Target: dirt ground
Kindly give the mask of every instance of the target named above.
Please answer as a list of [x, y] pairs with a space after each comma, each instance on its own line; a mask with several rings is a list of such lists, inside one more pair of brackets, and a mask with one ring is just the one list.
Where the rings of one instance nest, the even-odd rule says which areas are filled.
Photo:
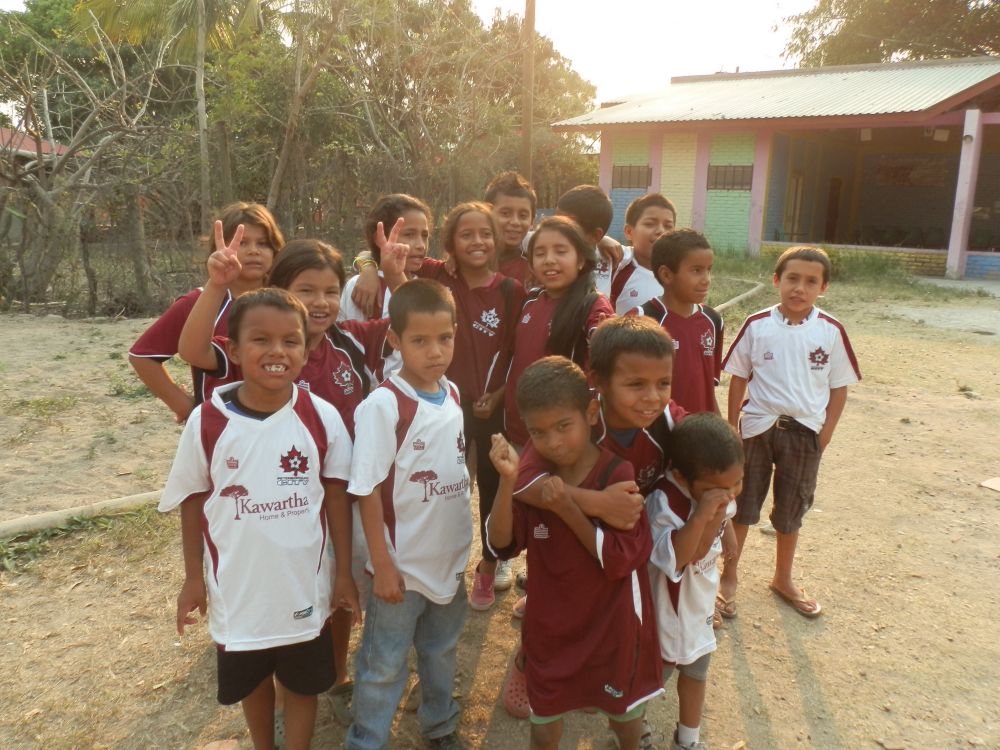
[[[815, 509], [806, 520], [797, 565], [804, 586], [825, 606], [822, 618], [809, 622], [780, 603], [766, 588], [773, 559], [773, 538], [751, 530], [738, 600], [739, 616], [723, 628], [710, 675], [703, 737], [711, 748], [888, 748], [1000, 748], [1000, 633], [992, 615], [1000, 605], [1000, 493], [978, 486], [982, 480], [1000, 475], [1000, 335], [983, 321], [996, 319], [1000, 301], [980, 297], [904, 291], [881, 297], [867, 289], [833, 286], [824, 305], [847, 324], [865, 379], [852, 390], [845, 416], [824, 459]], [[19, 573], [0, 573], [0, 747], [69, 748], [192, 748], [231, 737], [250, 747], [239, 710], [215, 705], [213, 649], [202, 626], [180, 640], [173, 630], [173, 601], [181, 579], [178, 520], [149, 511], [53, 542], [50, 551]], [[160, 404], [138, 394], [123, 352], [147, 321], [87, 322], [17, 316], [0, 318], [0, 520], [158, 488], [169, 466], [179, 431]], [[489, 613], [470, 613], [460, 649], [461, 734], [473, 748], [526, 748], [529, 725], [509, 718], [499, 703], [499, 688], [517, 633], [512, 590]], [[563, 747], [610, 748], [610, 735], [596, 717], [572, 716]], [[338, 747], [344, 731], [323, 698], [315, 747]], [[677, 715], [672, 688], [649, 709], [653, 725], [668, 733]], [[394, 747], [420, 747], [415, 714], [400, 710]], [[728, 316], [731, 337], [741, 317]]]

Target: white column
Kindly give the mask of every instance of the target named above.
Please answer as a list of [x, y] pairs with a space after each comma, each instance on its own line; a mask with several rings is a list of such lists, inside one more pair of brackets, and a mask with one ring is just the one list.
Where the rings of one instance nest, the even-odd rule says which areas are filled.
[[970, 109], [965, 112], [965, 118], [961, 149], [961, 153], [946, 267], [946, 277], [955, 279], [964, 277], [970, 230], [973, 213], [982, 145], [982, 112], [978, 109]]
[[767, 193], [771, 139], [771, 131], [758, 131], [756, 135], [751, 190], [751, 202], [748, 229], [748, 244], [750, 257], [758, 257], [760, 253], [764, 222], [764, 215]]

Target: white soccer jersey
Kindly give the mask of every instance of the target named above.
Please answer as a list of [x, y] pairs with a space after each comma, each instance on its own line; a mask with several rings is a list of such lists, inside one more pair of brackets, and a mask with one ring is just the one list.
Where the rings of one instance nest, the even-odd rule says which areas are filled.
[[743, 406], [741, 430], [744, 439], [762, 434], [772, 427], [779, 416], [786, 415], [819, 433], [824, 423], [831, 389], [852, 385], [862, 379], [857, 361], [844, 327], [834, 318], [815, 306], [801, 325], [787, 325], [777, 305], [747, 317], [723, 361], [723, 371], [749, 380], [747, 400]]
[[[374, 390], [355, 412], [356, 438], [360, 449], [355, 451], [348, 491], [360, 497], [368, 496], [380, 484], [387, 546], [408, 590], [416, 591], [435, 603], [446, 604], [453, 599], [467, 564], [472, 540], [469, 476], [465, 464], [465, 438], [458, 389], [444, 377], [439, 383], [449, 394], [440, 406], [422, 399], [408, 383], [395, 374]], [[368, 562], [369, 572], [375, 572]]]
[[388, 317], [388, 307], [392, 292], [387, 288], [380, 270], [378, 274], [383, 293], [383, 303], [381, 313], [373, 318], [369, 318], [360, 307], [355, 304], [352, 298], [353, 291], [357, 284], [359, 276], [355, 275], [348, 279], [341, 294], [341, 304], [338, 314], [338, 321], [352, 320], [363, 321], [371, 319]]
[[[722, 552], [721, 530], [703, 559], [689, 562], [678, 572], [672, 536], [683, 527], [697, 508], [697, 502], [667, 474], [661, 479], [645, 501], [653, 539], [653, 549], [650, 557], [649, 570], [657, 616], [661, 654], [664, 661], [679, 664], [691, 664], [705, 654], [715, 650], [716, 642], [713, 626], [714, 605], [720, 577], [717, 561]], [[726, 519], [732, 518], [736, 511], [736, 501], [730, 501], [726, 509]]]
[[214, 391], [211, 401], [196, 408], [189, 417], [158, 510], [168, 512], [193, 495], [207, 494], [202, 522], [209, 607], [209, 631], [214, 641], [231, 651], [256, 650], [307, 641], [317, 637], [331, 611], [331, 567], [324, 549], [328, 532], [323, 506], [324, 484], [334, 481], [345, 483], [349, 477], [352, 449], [342, 418], [330, 404], [296, 387], [290, 402], [263, 421], [231, 411], [221, 398], [222, 393], [239, 387], [239, 382]]
[[622, 316], [651, 299], [660, 297], [663, 293], [663, 287], [656, 279], [652, 271], [642, 266], [636, 261], [631, 249], [627, 247], [627, 253], [625, 258], [618, 268], [612, 281], [611, 300], [617, 314]]

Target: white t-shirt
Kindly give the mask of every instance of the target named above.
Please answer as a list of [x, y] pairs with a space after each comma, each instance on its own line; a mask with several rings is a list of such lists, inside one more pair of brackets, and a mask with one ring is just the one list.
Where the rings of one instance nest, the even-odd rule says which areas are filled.
[[[357, 283], [359, 275], [355, 275], [348, 279], [341, 293], [341, 304], [337, 319], [340, 321], [350, 320], [365, 321], [369, 319], [361, 309], [353, 302], [352, 295]], [[391, 297], [391, 291], [388, 288], [384, 289], [382, 310], [380, 318], [388, 317], [388, 311], [389, 301]], [[380, 280], [383, 278], [382, 271], [378, 272]]]
[[426, 401], [399, 375], [393, 375], [371, 393], [355, 412], [356, 442], [364, 448], [355, 451], [348, 491], [360, 497], [368, 496], [380, 483], [387, 546], [408, 590], [416, 591], [438, 605], [449, 603], [454, 597], [468, 561], [472, 539], [469, 477], [465, 464], [465, 438], [458, 389], [444, 377], [438, 383], [449, 392], [441, 406]]
[[[683, 527], [697, 508], [697, 502], [668, 475], [661, 478], [645, 502], [653, 539], [653, 546], [648, 567], [657, 617], [661, 654], [664, 661], [679, 664], [691, 664], [703, 655], [717, 649], [713, 626], [714, 605], [720, 577], [717, 561], [722, 552], [721, 527], [708, 552], [701, 560], [691, 561], [678, 572], [672, 536]], [[730, 500], [724, 516], [730, 520], [736, 513], [736, 502]]]
[[635, 258], [631, 248], [625, 248], [626, 252], [622, 262], [615, 273], [612, 283], [611, 301], [618, 315], [623, 315], [652, 299], [662, 296], [663, 288], [652, 272], [639, 264]]
[[747, 317], [723, 361], [723, 371], [749, 380], [741, 422], [742, 437], [747, 438], [764, 433], [773, 426], [779, 416], [786, 415], [819, 433], [824, 423], [831, 389], [852, 385], [862, 379], [857, 361], [844, 327], [834, 318], [815, 306], [800, 325], [788, 325], [776, 305]]
[[331, 611], [331, 569], [324, 548], [329, 534], [323, 507], [325, 483], [348, 481], [353, 447], [341, 417], [330, 404], [296, 387], [290, 401], [275, 413], [262, 420], [232, 411], [220, 396], [242, 385], [238, 382], [215, 390], [210, 403], [197, 406], [188, 419], [158, 508], [161, 512], [171, 511], [192, 495], [207, 493], [203, 524], [205, 568], [209, 598], [209, 631], [214, 641], [231, 651], [258, 650], [316, 639]]

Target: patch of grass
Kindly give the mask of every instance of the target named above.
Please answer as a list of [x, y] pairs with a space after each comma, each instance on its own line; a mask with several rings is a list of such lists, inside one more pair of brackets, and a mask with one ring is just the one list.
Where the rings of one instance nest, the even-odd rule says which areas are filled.
[[108, 358], [111, 360], [120, 360], [124, 357], [120, 352], [114, 351], [109, 353]]
[[68, 357], [64, 354], [59, 354], [53, 355], [53, 360], [58, 361], [66, 360], [67, 358]]
[[0, 541], [0, 569], [10, 572], [23, 572], [36, 560], [49, 552], [52, 542], [62, 539], [100, 531], [106, 532], [115, 540], [128, 535], [137, 528], [149, 530], [154, 527], [159, 519], [155, 506], [149, 505], [113, 516], [73, 517], [61, 526], [31, 532]]
[[152, 394], [144, 384], [136, 379], [123, 377], [120, 373], [111, 373], [109, 376], [109, 382], [110, 388], [107, 395], [128, 399], [151, 398]]
[[48, 421], [54, 416], [69, 410], [75, 406], [79, 399], [73, 396], [66, 396], [64, 397], [43, 397], [31, 399], [20, 399], [9, 402], [6, 410], [8, 414], [28, 416], [37, 420]]

